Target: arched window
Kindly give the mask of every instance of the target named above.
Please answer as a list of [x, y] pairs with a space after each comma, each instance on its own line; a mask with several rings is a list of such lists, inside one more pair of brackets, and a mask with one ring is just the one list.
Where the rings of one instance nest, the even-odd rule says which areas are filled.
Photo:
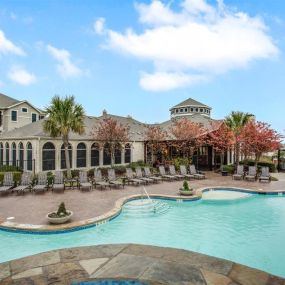
[[17, 161], [17, 157], [16, 157], [17, 155], [16, 146], [15, 142], [13, 142], [11, 147], [12, 149], [12, 165], [15, 166], [16, 166]]
[[[65, 151], [64, 144], [62, 144], [61, 149], [61, 169], [66, 169], [66, 162]], [[69, 143], [68, 148], [70, 162], [70, 166], [72, 169], [72, 147]]]
[[55, 170], [55, 147], [52, 142], [48, 142], [43, 145], [42, 154], [42, 169], [43, 171], [50, 170]]
[[24, 147], [22, 142], [20, 142], [18, 146], [18, 156], [19, 162], [19, 166], [23, 171], [24, 165]]
[[125, 163], [130, 163], [131, 161], [131, 148], [130, 144], [126, 144], [125, 147]]
[[6, 165], [9, 165], [10, 155], [9, 143], [7, 141], [5, 145], [6, 155]]
[[109, 148], [109, 145], [107, 143], [104, 145], [103, 156], [103, 164], [106, 165], [110, 165], [111, 163], [111, 156]]
[[3, 158], [4, 153], [3, 150], [3, 143], [0, 143], [0, 164], [2, 167], [4, 159]]
[[83, 143], [79, 143], [77, 146], [77, 167], [86, 167], [86, 145]]
[[33, 160], [32, 149], [32, 145], [29, 141], [27, 144], [27, 154], [26, 152], [27, 156], [26, 154], [27, 160], [27, 170], [32, 171], [33, 169]]
[[97, 143], [93, 143], [91, 147], [91, 167], [95, 166], [99, 166], [99, 153], [100, 153], [99, 149], [99, 145]]
[[121, 160], [122, 162], [121, 157], [122, 159], [121, 154], [121, 146], [119, 145], [118, 144], [115, 148], [115, 164], [121, 164]]

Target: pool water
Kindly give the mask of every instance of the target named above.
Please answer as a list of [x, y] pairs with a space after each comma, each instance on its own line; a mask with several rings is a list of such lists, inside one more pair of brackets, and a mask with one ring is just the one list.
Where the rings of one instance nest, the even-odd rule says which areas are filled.
[[40, 235], [4, 232], [0, 230], [0, 262], [1, 262], [49, 250], [62, 248], [113, 243], [137, 243], [186, 249], [230, 260], [263, 270], [280, 276], [285, 277], [285, 249], [284, 245], [285, 239], [285, 197], [269, 195], [252, 195], [248, 198], [240, 199], [233, 201], [213, 201], [209, 202], [201, 200], [189, 202], [162, 201], [168, 205], [168, 210], [159, 215], [153, 211], [147, 215], [140, 215], [136, 212], [132, 217], [127, 207], [118, 217], [108, 223], [95, 227], [83, 230], [61, 234]]
[[134, 281], [116, 280], [100, 280], [98, 281], [93, 281], [79, 282], [73, 283], [70, 285], [147, 285], [146, 283], [142, 283], [138, 281]]

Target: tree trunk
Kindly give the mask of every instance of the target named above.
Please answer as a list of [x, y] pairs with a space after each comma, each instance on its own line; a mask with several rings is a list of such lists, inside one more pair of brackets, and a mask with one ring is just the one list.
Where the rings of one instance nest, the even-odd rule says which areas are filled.
[[70, 179], [72, 175], [71, 174], [70, 163], [70, 159], [68, 147], [69, 146], [68, 137], [66, 137], [65, 139], [64, 137], [64, 141], [65, 157], [66, 164], [67, 174], [67, 178]]
[[224, 151], [221, 151], [220, 158], [221, 164], [220, 162], [220, 167], [221, 171], [223, 171], [224, 157]]
[[235, 161], [237, 165], [239, 164], [240, 154], [240, 144], [237, 142], [235, 146], [236, 151], [235, 149], [236, 155], [236, 160]]

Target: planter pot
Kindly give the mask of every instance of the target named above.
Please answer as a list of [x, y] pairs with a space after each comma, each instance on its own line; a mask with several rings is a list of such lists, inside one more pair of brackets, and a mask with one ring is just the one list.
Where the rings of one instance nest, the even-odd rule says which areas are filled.
[[69, 221], [73, 215], [73, 212], [71, 211], [67, 211], [71, 214], [70, 215], [62, 217], [58, 217], [54, 218], [55, 217], [50, 217], [48, 216], [52, 213], [48, 213], [47, 217], [46, 215], [48, 221], [50, 222], [48, 223], [55, 224], [61, 224], [65, 223]]
[[179, 191], [180, 195], [187, 196], [189, 196], [193, 195], [193, 190], [182, 190], [180, 189]]

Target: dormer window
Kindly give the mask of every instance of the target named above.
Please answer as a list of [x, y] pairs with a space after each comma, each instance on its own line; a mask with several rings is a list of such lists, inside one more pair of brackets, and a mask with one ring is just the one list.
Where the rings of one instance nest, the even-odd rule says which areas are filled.
[[183, 109], [180, 109], [180, 113], [184, 112], [183, 111]]
[[178, 113], [178, 109], [176, 109], [175, 112]]
[[203, 108], [200, 108], [200, 109], [201, 114], [204, 110]]
[[190, 109], [192, 113], [194, 110], [193, 108]]
[[198, 112], [198, 108], [195, 108], [195, 111]]
[[188, 108], [185, 108], [184, 111], [187, 112], [188, 112]]
[[23, 106], [22, 111], [23, 113], [27, 113], [28, 111], [28, 109], [24, 107]]

